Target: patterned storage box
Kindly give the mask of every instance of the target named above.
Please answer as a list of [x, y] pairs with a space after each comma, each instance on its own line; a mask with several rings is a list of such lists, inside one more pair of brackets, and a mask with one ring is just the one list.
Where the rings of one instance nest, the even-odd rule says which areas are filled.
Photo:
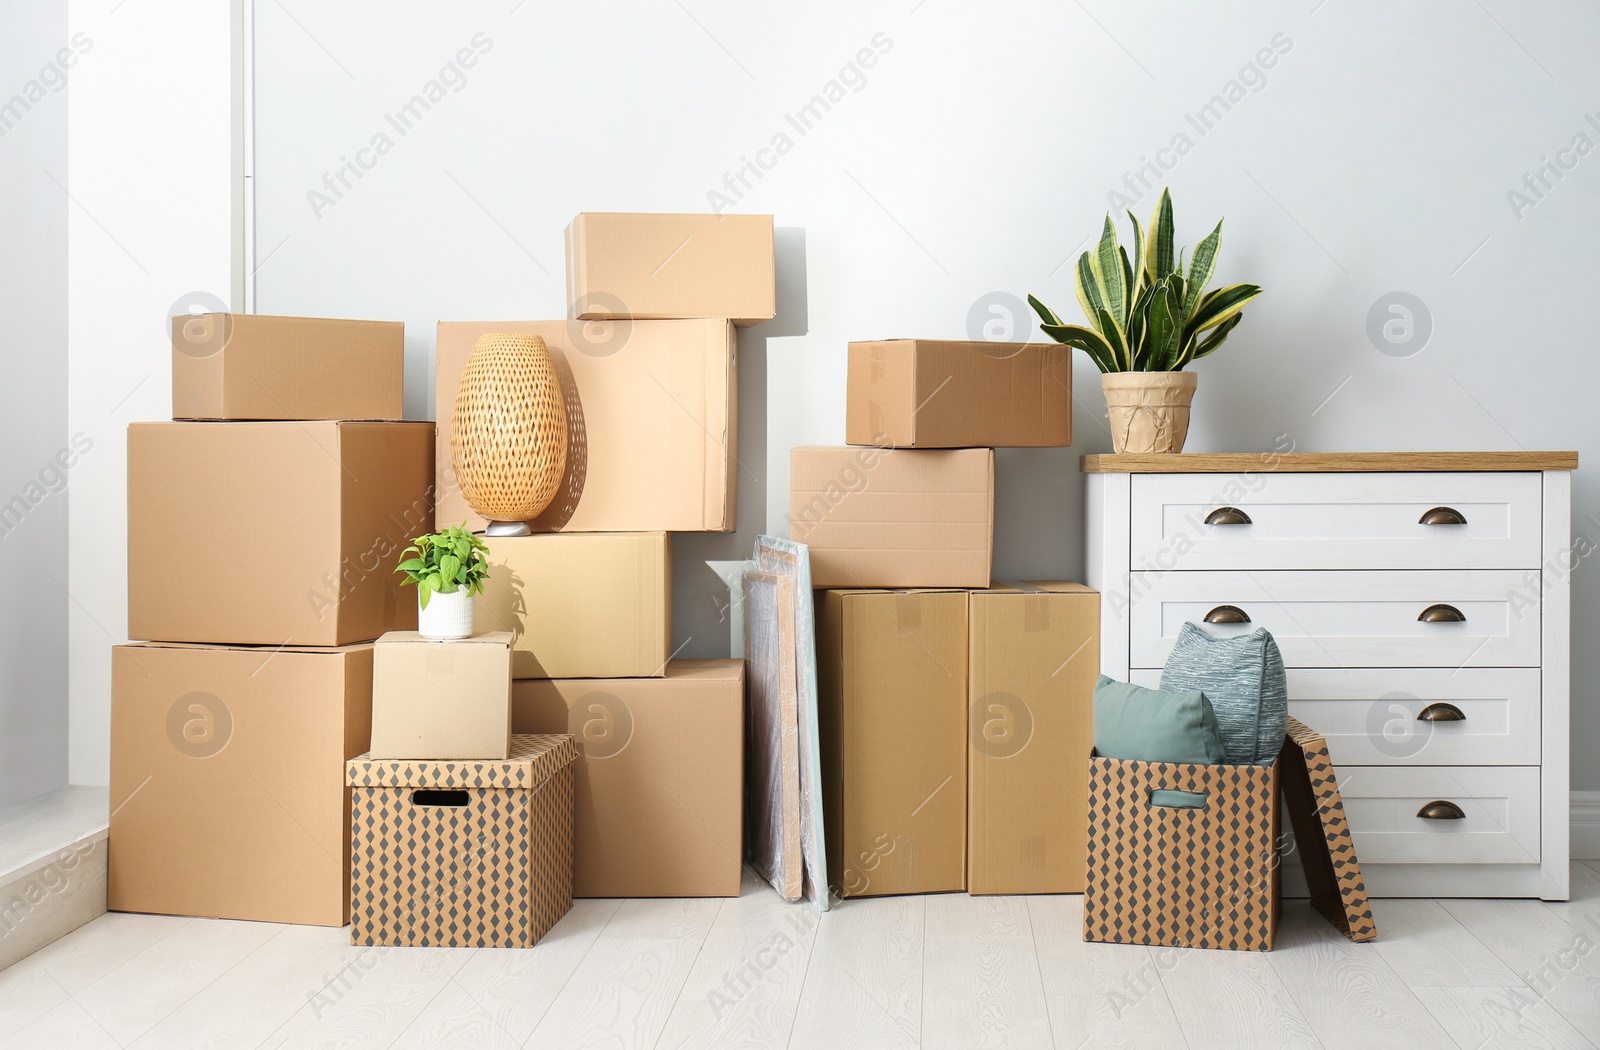
[[347, 782], [352, 788], [351, 942], [358, 945], [532, 947], [571, 907], [576, 746], [568, 735], [515, 735], [506, 760], [402, 760], [359, 757], [347, 763]]
[[[1085, 941], [1264, 951], [1272, 948], [1280, 902], [1278, 862], [1278, 762], [1266, 765], [1195, 765], [1119, 760], [1090, 755], [1088, 870], [1083, 906]], [[1174, 790], [1205, 794], [1204, 807], [1175, 808], [1151, 803], [1156, 790]]]
[[1313, 905], [1354, 942], [1375, 940], [1377, 932], [1325, 737], [1292, 717], [1287, 722], [1287, 737], [1279, 763], [1283, 770], [1283, 790]]

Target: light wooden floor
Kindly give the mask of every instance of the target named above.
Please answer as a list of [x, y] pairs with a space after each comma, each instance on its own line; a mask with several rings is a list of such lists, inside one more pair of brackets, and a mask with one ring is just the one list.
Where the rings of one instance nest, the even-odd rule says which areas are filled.
[[352, 948], [343, 930], [120, 914], [106, 915], [0, 974], [0, 1048], [301, 1047], [863, 1047], [1321, 1047], [1357, 1050], [1385, 1047], [1590, 1047], [1600, 1031], [1600, 867], [1574, 864], [1574, 901], [1378, 901], [1379, 942], [1351, 945], [1302, 901], [1288, 901], [1278, 949], [1266, 955], [1083, 944], [1078, 897], [981, 898], [953, 895], [849, 901], [825, 916], [781, 901], [752, 879], [737, 900], [582, 901], [535, 950]]

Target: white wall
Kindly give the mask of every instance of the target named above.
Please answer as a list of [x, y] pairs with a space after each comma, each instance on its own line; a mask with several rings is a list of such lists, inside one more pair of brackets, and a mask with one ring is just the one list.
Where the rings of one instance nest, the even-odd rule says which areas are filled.
[[[679, 539], [677, 637], [696, 656], [725, 648], [715, 577], [699, 560], [743, 556], [757, 531], [782, 529], [790, 446], [842, 440], [845, 343], [853, 338], [962, 335], [985, 295], [1034, 293], [1074, 313], [1067, 261], [1099, 226], [1112, 191], [1142, 165], [1175, 187], [1180, 240], [1191, 244], [1227, 215], [1221, 278], [1257, 280], [1268, 292], [1221, 354], [1203, 363], [1191, 450], [1256, 450], [1287, 434], [1300, 450], [1579, 448], [1592, 466], [1575, 479], [1575, 525], [1600, 542], [1600, 435], [1591, 401], [1598, 381], [1590, 289], [1600, 261], [1600, 157], [1585, 157], [1531, 207], [1507, 199], [1527, 173], [1581, 136], [1598, 144], [1600, 9], [1572, 0], [1539, 5], [1332, 1], [1300, 4], [836, 2], [783, 6], [700, 0], [677, 3], [281, 3], [259, 6], [257, 63], [258, 306], [262, 311], [405, 319], [408, 326], [408, 411], [430, 415], [432, 324], [437, 320], [561, 315], [563, 226], [578, 210], [698, 210], [749, 157], [776, 161], [732, 206], [773, 215], [785, 234], [783, 317], [742, 339], [744, 485], [738, 536]], [[1108, 448], [1095, 372], [1079, 362], [1075, 448], [1000, 453], [996, 576], [1077, 576], [1083, 567], [1079, 454]], [[1408, 357], [1382, 352], [1369, 336], [1369, 311], [1396, 291], [1418, 296], [1431, 320], [1431, 339]], [[493, 45], [411, 132], [401, 137], [384, 121], [480, 34]], [[1573, 724], [1580, 754], [1600, 748], [1600, 652], [1578, 645]], [[876, 40], [884, 53], [803, 137], [786, 120]], [[307, 194], [385, 131], [392, 146], [330, 207]], [[1600, 615], [1600, 586], [1585, 563], [1576, 574], [1579, 633]], [[1188, 119], [1237, 80], [1238, 101], [1202, 130]], [[1576, 763], [1575, 787], [1600, 787], [1600, 766]], [[783, 156], [757, 154], [782, 132], [793, 144]], [[1137, 211], [1147, 214], [1156, 194], [1137, 187]], [[121, 518], [95, 513], [94, 527], [112, 530]]]
[[[128, 422], [170, 417], [170, 342], [163, 332], [171, 304], [206, 292], [226, 301], [230, 280], [230, 11], [227, 3], [168, 0], [156, 4], [117, 0], [69, 0], [69, 37], [82, 33], [94, 43], [71, 73], [69, 141], [71, 205], [68, 221], [67, 433], [85, 435], [94, 445], [71, 472], [69, 529], [71, 781], [78, 783], [108, 782], [110, 646], [126, 640], [126, 561], [125, 436]], [[174, 522], [173, 549], [181, 552], [184, 528], [226, 527], [226, 522]]]
[[76, 54], [68, 44], [66, 0], [0, 0], [0, 191], [0, 340], [4, 340], [7, 385], [14, 393], [0, 425], [0, 558], [8, 568], [8, 590], [27, 599], [0, 603], [0, 808], [63, 785], [67, 774], [67, 488], [72, 473], [63, 466], [76, 458], [67, 433], [66, 302], [66, 254], [67, 198], [58, 184], [67, 180], [67, 85]]

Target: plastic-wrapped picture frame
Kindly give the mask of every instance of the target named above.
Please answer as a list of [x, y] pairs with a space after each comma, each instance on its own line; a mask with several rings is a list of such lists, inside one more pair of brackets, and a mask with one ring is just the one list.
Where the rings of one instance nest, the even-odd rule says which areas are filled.
[[803, 870], [800, 828], [800, 782], [793, 589], [796, 581], [790, 576], [749, 570], [743, 574], [743, 605], [746, 615], [747, 714], [746, 722], [745, 798], [746, 854], [753, 869], [787, 900], [798, 901], [803, 893]]

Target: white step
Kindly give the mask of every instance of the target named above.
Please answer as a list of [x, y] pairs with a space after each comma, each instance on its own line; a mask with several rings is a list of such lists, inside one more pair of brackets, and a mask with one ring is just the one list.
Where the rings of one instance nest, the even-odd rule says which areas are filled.
[[0, 970], [106, 912], [107, 843], [109, 816], [107, 787], [65, 787], [0, 812]]

